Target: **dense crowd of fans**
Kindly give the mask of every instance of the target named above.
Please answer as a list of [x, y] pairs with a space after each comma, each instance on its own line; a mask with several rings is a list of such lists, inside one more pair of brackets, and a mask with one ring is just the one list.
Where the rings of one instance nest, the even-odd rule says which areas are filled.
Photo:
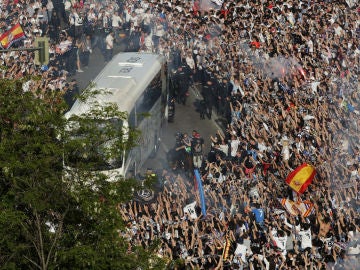
[[[173, 1], [158, 6], [153, 23], [153, 43], [139, 45], [140, 50], [155, 51], [167, 55], [175, 75], [175, 94], [179, 103], [184, 103], [183, 97], [190, 86], [183, 81], [200, 83], [204, 100], [201, 115], [211, 118], [213, 111], [227, 119], [228, 128], [211, 137], [212, 150], [204, 158], [200, 169], [203, 181], [207, 212], [205, 217], [200, 211], [200, 200], [194, 182], [173, 172], [164, 171], [165, 188], [154, 204], [131, 203], [123, 206], [124, 220], [130, 222], [127, 235], [133, 243], [147, 246], [155, 239], [163, 239], [159, 254], [172, 260], [180, 259], [189, 268], [216, 269], [324, 269], [331, 266], [340, 269], [353, 267], [357, 264], [359, 211], [357, 184], [359, 180], [359, 88], [358, 81], [359, 49], [359, 33], [358, 8], [350, 2], [294, 2], [229, 1], [219, 6], [206, 0], [199, 3]], [[314, 182], [301, 197], [302, 202], [310, 201], [315, 209], [309, 214], [290, 212], [280, 204], [279, 199], [298, 200], [284, 181], [289, 173], [303, 163], [313, 164], [317, 172]], [[194, 135], [191, 141], [183, 141], [182, 151], [189, 147], [193, 156], [196, 139]], [[166, 29], [159, 38], [156, 29]], [[189, 76], [191, 80], [183, 80], [182, 76]]]
[[[14, 46], [34, 46], [36, 36], [48, 36], [50, 40], [50, 61], [48, 65], [35, 65], [33, 51], [7, 52], [1, 54], [2, 78], [17, 78], [40, 74], [42, 80], [34, 81], [30, 79], [24, 83], [23, 89], [41, 95], [42, 91], [74, 91], [76, 84], [67, 77], [86, 68], [93, 50], [98, 49], [103, 53], [105, 62], [111, 59], [113, 46], [126, 40], [126, 50], [156, 52], [166, 56], [174, 76], [187, 76], [189, 83], [198, 85], [204, 98], [201, 110], [202, 116], [211, 118], [213, 112], [227, 120], [227, 128], [211, 136], [211, 152], [205, 153], [197, 152], [195, 166], [200, 170], [204, 190], [207, 212], [205, 217], [200, 210], [200, 199], [194, 182], [185, 176], [170, 170], [163, 170], [164, 190], [158, 194], [156, 201], [148, 204], [135, 201], [121, 206], [120, 211], [128, 227], [121, 235], [128, 238], [132, 244], [147, 247], [157, 239], [162, 242], [157, 254], [187, 268], [214, 269], [328, 269], [355, 269], [359, 262], [359, 196], [357, 187], [360, 179], [359, 109], [359, 45], [360, 27], [358, 2], [352, 0], [326, 1], [265, 1], [258, 0], [238, 1], [146, 1], [48, 1], [20, 0], [16, 1], [1, 1], [0, 26], [2, 30], [20, 21], [27, 38]], [[316, 175], [312, 183], [299, 199], [285, 183], [286, 176], [304, 162], [316, 167]], [[314, 211], [304, 214], [282, 206], [279, 199], [310, 203]], [[174, 93], [183, 102], [189, 85], [175, 83]], [[190, 148], [189, 154], [194, 156], [194, 142], [199, 142], [199, 135], [195, 132], [179, 151], [185, 150], [187, 143]]]

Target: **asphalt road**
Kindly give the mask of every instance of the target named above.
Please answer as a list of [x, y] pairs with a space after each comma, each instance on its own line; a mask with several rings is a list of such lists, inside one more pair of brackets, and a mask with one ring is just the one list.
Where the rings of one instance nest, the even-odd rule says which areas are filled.
[[[163, 128], [160, 147], [155, 157], [153, 158], [149, 158], [143, 167], [143, 172], [148, 168], [156, 170], [161, 170], [168, 167], [168, 162], [166, 158], [166, 154], [170, 149], [174, 147], [175, 141], [175, 134], [179, 132], [191, 134], [194, 129], [198, 131], [204, 139], [205, 143], [205, 154], [210, 150], [210, 135], [214, 135], [220, 127], [219, 124], [221, 120], [214, 116], [210, 119], [201, 120], [196, 105], [200, 98], [199, 91], [201, 86], [194, 86], [189, 89], [190, 94], [185, 105], [179, 104], [175, 104], [176, 110], [174, 123], [166, 123]], [[76, 74], [69, 79], [76, 79], [80, 88], [83, 89], [90, 83], [105, 66], [104, 58], [98, 49], [96, 48], [90, 56], [89, 67], [84, 69], [84, 72]], [[117, 46], [114, 50], [114, 54], [123, 51], [123, 46]]]

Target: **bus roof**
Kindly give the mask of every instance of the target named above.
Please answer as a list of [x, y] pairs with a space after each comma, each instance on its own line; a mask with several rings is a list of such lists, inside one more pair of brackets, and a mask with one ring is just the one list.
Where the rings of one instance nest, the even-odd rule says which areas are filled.
[[[163, 61], [163, 57], [159, 55], [150, 53], [137, 53], [131, 52], [127, 53], [120, 53], [114, 56], [112, 59], [97, 76], [94, 81], [94, 89], [103, 89], [110, 92], [112, 94], [98, 94], [93, 98], [101, 105], [111, 102], [113, 102], [117, 104], [120, 111], [126, 112], [130, 113], [134, 104], [152, 80], [158, 73], [161, 69]], [[89, 103], [84, 103], [77, 99], [69, 111], [64, 115], [68, 118], [72, 115], [80, 115], [89, 112], [91, 108]]]

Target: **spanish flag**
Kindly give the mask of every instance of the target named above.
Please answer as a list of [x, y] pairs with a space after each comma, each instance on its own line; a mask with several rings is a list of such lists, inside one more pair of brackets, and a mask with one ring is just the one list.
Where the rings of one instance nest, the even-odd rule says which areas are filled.
[[17, 24], [12, 27], [12, 28], [4, 33], [0, 36], [0, 41], [1, 45], [4, 49], [8, 49], [11, 45], [17, 41], [18, 41], [25, 38], [25, 34], [20, 24], [18, 22]]
[[298, 167], [287, 176], [286, 181], [286, 182], [296, 193], [301, 194], [305, 191], [312, 181], [316, 173], [316, 171], [314, 167], [306, 163], [304, 163]]

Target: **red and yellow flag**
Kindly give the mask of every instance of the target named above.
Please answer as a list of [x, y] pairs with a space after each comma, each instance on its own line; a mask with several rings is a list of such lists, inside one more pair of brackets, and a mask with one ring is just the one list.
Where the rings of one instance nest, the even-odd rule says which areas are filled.
[[25, 34], [20, 24], [18, 23], [15, 25], [9, 30], [4, 33], [0, 36], [0, 40], [1, 46], [5, 49], [7, 49], [15, 42], [25, 38]]
[[311, 183], [316, 173], [316, 171], [314, 167], [306, 163], [304, 163], [298, 167], [287, 176], [286, 181], [286, 182], [296, 193], [301, 194], [304, 192]]

